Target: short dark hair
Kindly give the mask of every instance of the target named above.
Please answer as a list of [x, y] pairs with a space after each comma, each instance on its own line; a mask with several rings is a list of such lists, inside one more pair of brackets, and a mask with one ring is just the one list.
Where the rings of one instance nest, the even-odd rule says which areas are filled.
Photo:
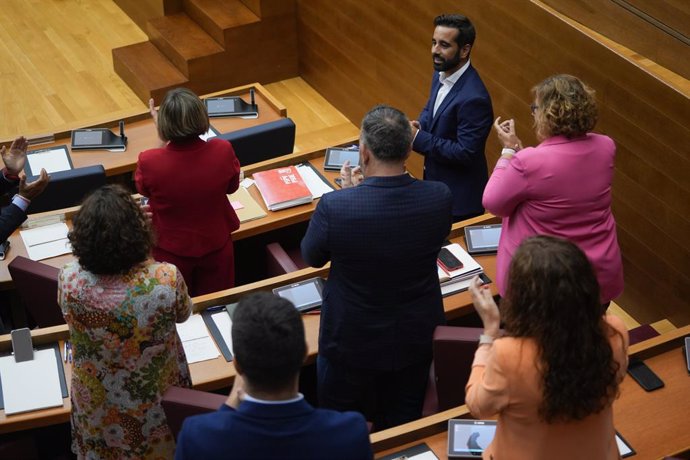
[[386, 105], [377, 105], [364, 116], [361, 127], [361, 142], [370, 149], [377, 159], [387, 162], [396, 162], [405, 160], [411, 149], [412, 133], [408, 119], [404, 113], [397, 109]]
[[460, 48], [466, 44], [473, 45], [476, 37], [476, 32], [474, 27], [470, 20], [465, 16], [458, 14], [444, 14], [437, 16], [434, 20], [434, 26], [437, 27], [439, 26], [458, 29], [458, 33], [456, 41]]
[[148, 258], [153, 244], [153, 238], [149, 223], [140, 207], [121, 185], [106, 185], [95, 191], [87, 197], [73, 219], [73, 227], [68, 236], [74, 254], [82, 267], [92, 273], [103, 275], [124, 274]]
[[167, 141], [183, 141], [192, 139], [207, 132], [209, 128], [208, 114], [205, 105], [195, 93], [186, 88], [176, 88], [169, 91], [160, 106], [158, 113], [158, 118], [157, 127], [160, 139]]
[[290, 301], [267, 292], [256, 292], [241, 299], [232, 316], [232, 337], [233, 351], [249, 385], [261, 391], [276, 391], [284, 389], [291, 384], [300, 371], [303, 364], [306, 352], [304, 325], [300, 314]]
[[619, 365], [614, 361], [609, 339], [615, 332], [605, 321], [600, 303], [598, 282], [592, 266], [584, 253], [573, 242], [550, 236], [536, 236], [527, 239], [519, 246], [510, 263], [508, 284], [501, 308], [506, 331], [510, 336], [531, 338], [536, 342], [539, 352], [537, 365], [542, 373], [543, 400], [538, 411], [541, 418], [547, 422], [580, 420], [605, 408], [616, 397], [618, 390], [617, 374]]

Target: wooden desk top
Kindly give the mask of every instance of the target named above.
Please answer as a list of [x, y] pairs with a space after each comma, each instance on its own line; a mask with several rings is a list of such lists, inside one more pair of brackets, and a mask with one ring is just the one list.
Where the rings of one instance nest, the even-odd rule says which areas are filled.
[[[688, 416], [690, 412], [690, 376], [687, 371], [681, 348], [681, 339], [690, 334], [690, 325], [648, 340], [630, 347], [630, 355], [644, 358], [646, 363], [665, 383], [665, 387], [652, 392], [646, 392], [627, 374], [620, 387], [620, 397], [614, 404], [614, 426], [637, 453], [633, 458], [655, 459], [678, 452], [690, 449], [690, 424]], [[377, 458], [425, 442], [439, 459], [447, 459], [447, 420], [451, 418], [471, 418], [467, 406], [462, 406], [411, 423], [372, 434], [371, 439]]]
[[[207, 295], [194, 298], [194, 311], [198, 312], [209, 307], [226, 304], [238, 301], [243, 295], [260, 290], [271, 290], [276, 287], [316, 276], [327, 277], [330, 263], [320, 269], [307, 268], [291, 273]], [[194, 388], [202, 390], [213, 390], [230, 386], [235, 376], [234, 364], [227, 361], [221, 356], [215, 359], [189, 365]], [[0, 409], [0, 433], [16, 431], [34, 427], [45, 426], [68, 421], [71, 408], [68, 397], [63, 407], [38, 411], [6, 417]], [[461, 316], [473, 311], [470, 295], [465, 291], [444, 298], [444, 308], [448, 319]], [[308, 349], [307, 363], [313, 362], [318, 353], [319, 315], [304, 314], [303, 318]], [[32, 331], [35, 344], [49, 343], [67, 339], [70, 335], [66, 324]], [[454, 225], [450, 235], [452, 240], [464, 245], [461, 236], [464, 225], [473, 225], [477, 223], [491, 221], [494, 216], [482, 216]], [[495, 256], [484, 256], [476, 258], [490, 278], [495, 279]], [[10, 335], [2, 335], [0, 339], [0, 352], [11, 347]], [[493, 294], [498, 293], [494, 282], [491, 286]]]
[[[233, 232], [233, 240], [237, 241], [270, 231], [309, 220], [316, 207], [317, 199], [307, 204], [278, 211], [269, 211], [265, 205], [256, 186], [249, 187], [250, 194], [266, 213], [266, 217], [242, 223], [239, 229]], [[320, 149], [316, 151], [287, 155], [263, 162], [251, 165], [244, 169], [247, 175], [260, 170], [269, 169], [287, 164], [296, 164], [304, 162], [309, 162], [329, 180], [332, 186], [337, 188], [334, 179], [338, 176], [337, 172], [323, 170], [324, 150]], [[11, 289], [13, 285], [7, 266], [17, 256], [27, 257], [27, 252], [20, 234], [21, 227], [9, 237], [10, 247], [6, 260], [0, 262], [0, 290]], [[31, 215], [25, 224], [30, 224], [43, 220], [47, 223], [63, 221], [71, 225], [70, 217], [79, 207], [74, 207], [61, 210]], [[74, 259], [71, 254], [64, 255], [43, 260], [40, 262], [59, 268]]]
[[[112, 152], [105, 150], [70, 150], [71, 136], [71, 131], [62, 132], [54, 134], [54, 142], [43, 144], [31, 145], [30, 150], [47, 148], [60, 145], [67, 145], [75, 168], [100, 164], [104, 166], [107, 176], [111, 176], [135, 171], [139, 153], [144, 150], [159, 146], [160, 142], [155, 126], [147, 110], [138, 114], [125, 119], [125, 134], [129, 140], [126, 152]], [[219, 133], [225, 133], [239, 129], [246, 128], [274, 121], [287, 116], [287, 109], [279, 102], [261, 85], [256, 83], [201, 96], [203, 98], [221, 96], [239, 96], [248, 101], [250, 88], [255, 88], [255, 100], [259, 107], [259, 116], [255, 119], [245, 119], [236, 117], [220, 118], [210, 118], [211, 124]], [[104, 127], [119, 133], [118, 120], [111, 120], [88, 127]]]

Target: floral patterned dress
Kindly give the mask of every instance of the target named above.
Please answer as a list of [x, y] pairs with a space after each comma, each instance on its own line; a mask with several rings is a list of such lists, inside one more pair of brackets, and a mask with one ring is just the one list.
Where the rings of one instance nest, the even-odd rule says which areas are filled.
[[72, 449], [80, 458], [95, 459], [157, 458], [168, 459], [173, 457], [175, 445], [161, 406], [162, 395], [171, 385], [192, 386], [185, 356], [174, 323], [186, 320], [191, 312], [192, 303], [182, 276], [174, 265], [163, 263], [146, 263], [134, 268], [126, 275], [93, 275], [74, 262], [64, 266], [59, 275], [58, 300], [70, 331], [74, 362], [71, 387], [72, 416]]

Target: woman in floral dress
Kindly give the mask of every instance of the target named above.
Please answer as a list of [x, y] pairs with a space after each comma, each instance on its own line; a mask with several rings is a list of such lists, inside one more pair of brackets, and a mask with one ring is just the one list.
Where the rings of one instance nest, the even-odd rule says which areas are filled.
[[79, 458], [97, 459], [150, 458], [168, 459], [173, 457], [175, 443], [167, 424], [161, 404], [162, 395], [172, 385], [190, 386], [191, 382], [185, 356], [176, 332], [175, 323], [184, 321], [190, 316], [192, 304], [183, 278], [174, 265], [153, 262], [149, 257], [153, 241], [148, 221], [140, 208], [126, 191], [118, 186], [106, 186], [92, 193], [73, 220], [73, 230], [68, 235], [77, 261], [66, 265], [59, 274], [58, 299], [70, 331], [74, 361], [71, 389], [72, 415], [72, 448]]

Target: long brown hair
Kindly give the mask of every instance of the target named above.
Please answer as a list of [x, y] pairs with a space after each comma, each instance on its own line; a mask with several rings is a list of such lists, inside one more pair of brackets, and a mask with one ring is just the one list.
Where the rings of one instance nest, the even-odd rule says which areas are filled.
[[599, 286], [591, 264], [585, 255], [575, 244], [563, 239], [547, 236], [538, 236], [526, 239], [519, 247], [511, 261], [506, 295], [501, 307], [506, 331], [510, 336], [531, 338], [536, 341], [539, 353], [537, 365], [542, 373], [543, 400], [539, 410], [540, 417], [547, 422], [579, 420], [604, 408], [614, 399], [618, 391], [617, 373], [619, 365], [614, 360], [609, 338], [614, 332], [605, 321], [599, 297]]

